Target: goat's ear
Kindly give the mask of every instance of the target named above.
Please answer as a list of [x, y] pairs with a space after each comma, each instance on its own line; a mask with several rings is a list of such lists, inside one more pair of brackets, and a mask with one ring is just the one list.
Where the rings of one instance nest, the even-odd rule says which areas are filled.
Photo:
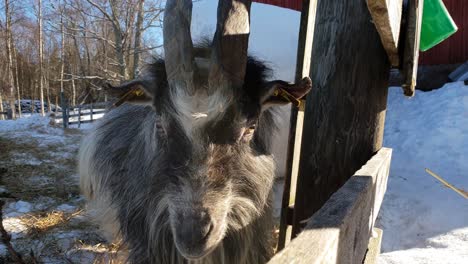
[[309, 93], [312, 87], [312, 83], [310, 77], [304, 77], [300, 82], [291, 84], [280, 80], [272, 81], [267, 83], [265, 89], [264, 88], [265, 94], [261, 98], [262, 109], [263, 108], [265, 109], [271, 106], [278, 105], [284, 105], [290, 103], [298, 107], [300, 104], [300, 99]]
[[134, 80], [123, 84], [119, 86], [113, 86], [108, 83], [105, 89], [110, 95], [117, 97], [117, 101], [113, 105], [118, 106], [126, 102], [141, 104], [147, 104], [152, 102], [152, 94], [149, 86], [147, 82], [142, 80]]

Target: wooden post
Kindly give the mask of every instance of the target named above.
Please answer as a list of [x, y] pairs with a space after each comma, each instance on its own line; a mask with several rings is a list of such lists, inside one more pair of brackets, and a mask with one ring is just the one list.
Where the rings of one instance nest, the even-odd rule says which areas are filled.
[[66, 100], [65, 97], [64, 92], [62, 92], [60, 93], [61, 103], [62, 111], [63, 127], [66, 128], [68, 127], [67, 107], [65, 100]]
[[14, 111], [10, 108], [8, 109], [7, 109], [6, 113], [8, 121], [9, 120], [14, 119], [14, 114], [13, 116]]
[[70, 109], [70, 105], [68, 99], [65, 98], [65, 106], [66, 114], [66, 118], [67, 128], [69, 125]]
[[[298, 165], [302, 134], [302, 129], [304, 113], [304, 109], [298, 109], [294, 107], [291, 110], [289, 135], [287, 155], [287, 161], [281, 210], [280, 225], [280, 229], [277, 249], [280, 250], [290, 241], [292, 228], [291, 224], [293, 214], [292, 210], [294, 202], [296, 189]], [[309, 76], [310, 68], [310, 63], [315, 22], [315, 16], [317, 0], [304, 0], [302, 7], [300, 29], [298, 42], [298, 46], [295, 81], [298, 82], [305, 76]]]
[[81, 104], [78, 108], [78, 128], [80, 128], [81, 122]]
[[403, 4], [403, 0], [393, 0], [389, 1], [383, 0], [367, 0], [368, 7], [372, 17], [374, 23], [380, 36], [383, 45], [387, 53], [392, 66], [396, 67], [400, 65], [398, 48], [400, 32], [402, 13]]
[[405, 96], [414, 96], [415, 91], [418, 67], [419, 50], [421, 29], [422, 20], [423, 12], [424, 0], [408, 0], [406, 31], [405, 35], [404, 46], [403, 61], [402, 70], [404, 78], [404, 82], [402, 86]]
[[304, 127], [296, 197], [294, 206], [293, 235], [297, 235], [304, 225], [304, 221], [312, 216], [348, 179], [356, 171], [370, 159], [382, 146], [390, 64], [368, 9], [365, 1], [352, 1], [318, 0], [312, 54], [311, 76], [313, 87], [307, 98], [304, 121]]
[[90, 109], [90, 120], [92, 123], [93, 119], [93, 105], [91, 102]]

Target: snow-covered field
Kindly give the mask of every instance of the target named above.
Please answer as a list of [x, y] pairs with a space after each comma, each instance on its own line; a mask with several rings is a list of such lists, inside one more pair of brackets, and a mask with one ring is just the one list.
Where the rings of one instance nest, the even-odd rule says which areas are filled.
[[400, 88], [394, 87], [389, 89], [389, 95], [384, 142], [385, 146], [393, 148], [392, 163], [387, 191], [377, 224], [384, 229], [382, 251], [379, 263], [468, 263], [468, 200], [447, 187], [425, 172], [425, 168], [429, 168], [460, 189], [468, 190], [468, 87], [460, 82], [447, 84], [443, 88], [430, 92], [417, 92], [414, 98], [408, 99], [403, 96]]
[[[403, 96], [400, 88], [390, 87], [384, 145], [393, 148], [393, 158], [387, 193], [376, 225], [384, 229], [382, 251], [379, 263], [468, 263], [468, 201], [427, 174], [424, 169], [429, 168], [460, 189], [468, 190], [468, 87], [459, 82], [445, 85], [442, 89], [426, 93], [418, 92], [414, 98], [408, 99]], [[32, 249], [37, 259], [43, 263], [98, 263], [113, 256], [118, 245], [107, 244], [83, 211], [84, 202], [79, 193], [75, 165], [79, 139], [91, 124], [87, 124], [81, 129], [63, 129], [50, 126], [49, 119], [34, 115], [15, 121], [0, 121], [0, 198], [7, 202], [3, 209], [5, 229], [12, 234], [13, 245], [26, 257]], [[0, 263], [9, 262], [6, 247], [0, 244]]]

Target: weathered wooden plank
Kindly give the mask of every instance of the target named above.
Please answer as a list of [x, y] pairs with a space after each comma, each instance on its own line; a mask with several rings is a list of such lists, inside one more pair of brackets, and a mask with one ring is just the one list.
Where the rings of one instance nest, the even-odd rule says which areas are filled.
[[383, 148], [375, 155], [359, 170], [335, 193], [329, 199], [320, 210], [307, 220], [307, 225], [302, 233], [297, 237], [284, 249], [274, 256], [269, 264], [290, 263], [362, 263], [367, 249], [373, 226], [379, 211], [386, 189], [391, 159], [392, 149]]
[[405, 34], [403, 60], [402, 71], [404, 78], [404, 83], [402, 87], [406, 96], [413, 96], [415, 92], [416, 83], [417, 77], [419, 54], [419, 49], [423, 8], [424, 0], [408, 0], [407, 15], [406, 33]]
[[377, 228], [373, 228], [373, 235], [370, 239], [367, 253], [366, 254], [363, 264], [377, 264], [378, 262], [378, 258], [380, 254], [383, 231], [384, 230]]
[[382, 146], [390, 64], [377, 31], [373, 23], [365, 1], [332, 1], [320, 0], [317, 5], [316, 20], [312, 54], [311, 76], [313, 87], [307, 98], [304, 121], [304, 127], [296, 197], [294, 205], [294, 219], [293, 234], [299, 233], [304, 225], [300, 223], [320, 209], [333, 193], [337, 191], [349, 178], [352, 174], [370, 159]]
[[392, 66], [399, 66], [399, 56], [398, 47], [400, 32], [402, 14], [403, 0], [367, 0], [367, 4], [374, 23], [380, 36], [383, 45], [386, 51]]
[[[299, 164], [301, 140], [303, 127], [304, 109], [296, 109], [294, 106], [291, 110], [289, 135], [287, 155], [287, 160], [284, 185], [280, 223], [280, 229], [277, 249], [280, 250], [288, 243], [291, 238], [292, 224], [288, 219], [293, 219], [292, 210], [288, 210], [294, 204], [297, 181], [298, 168]], [[296, 82], [300, 81], [304, 77], [309, 75], [311, 62], [312, 46], [314, 31], [317, 0], [305, 0], [303, 3], [303, 9], [301, 15], [297, 57], [296, 66], [296, 74], [295, 78]]]

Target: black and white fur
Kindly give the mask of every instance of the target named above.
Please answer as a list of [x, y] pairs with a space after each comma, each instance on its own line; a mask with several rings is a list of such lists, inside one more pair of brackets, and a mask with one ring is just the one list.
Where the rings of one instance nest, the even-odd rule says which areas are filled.
[[[115, 239], [122, 239], [128, 250], [128, 262], [133, 263], [265, 263], [272, 255], [272, 242], [271, 199], [275, 170], [274, 158], [271, 152], [271, 141], [275, 128], [272, 89], [276, 88], [265, 80], [270, 76], [270, 69], [263, 63], [249, 57], [243, 88], [238, 90], [214, 89], [203, 80], [199, 80], [195, 90], [189, 91], [168, 86], [163, 60], [157, 60], [149, 69], [145, 77], [121, 87], [141, 86], [149, 97], [146, 105], [126, 103], [108, 113], [83, 140], [79, 155], [80, 188], [89, 202], [90, 208], [98, 213], [101, 226]], [[306, 83], [310, 90], [310, 79]]]

